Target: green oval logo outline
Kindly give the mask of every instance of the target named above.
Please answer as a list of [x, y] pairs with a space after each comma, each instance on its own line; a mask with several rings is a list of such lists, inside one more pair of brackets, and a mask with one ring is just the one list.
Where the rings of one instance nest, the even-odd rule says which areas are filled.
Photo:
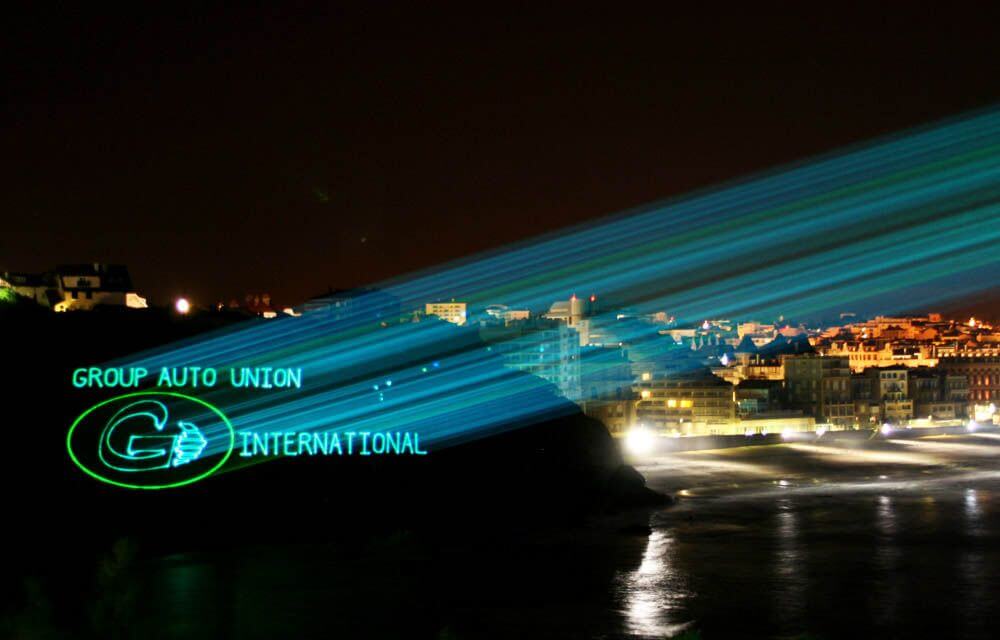
[[[66, 441], [67, 450], [71, 459], [78, 468], [88, 475], [102, 482], [119, 487], [134, 489], [151, 490], [169, 489], [188, 485], [206, 478], [215, 472], [227, 462], [235, 447], [235, 430], [227, 416], [219, 409], [213, 405], [201, 399], [184, 394], [174, 392], [148, 391], [140, 391], [113, 397], [102, 401], [92, 406], [79, 415], [72, 424], [67, 434]], [[174, 483], [154, 485], [125, 483], [105, 477], [91, 470], [80, 461], [73, 452], [72, 441], [73, 434], [77, 427], [87, 415], [103, 406], [116, 401], [139, 396], [164, 396], [162, 395], [175, 397], [195, 402], [207, 408], [220, 417], [229, 432], [229, 445], [221, 460], [208, 470], [193, 477]]]

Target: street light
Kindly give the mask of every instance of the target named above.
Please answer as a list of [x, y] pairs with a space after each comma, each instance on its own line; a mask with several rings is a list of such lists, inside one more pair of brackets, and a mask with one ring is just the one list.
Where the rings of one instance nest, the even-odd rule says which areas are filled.
[[174, 306], [177, 313], [184, 315], [189, 313], [191, 306], [189, 301], [185, 298], [181, 297], [176, 300]]

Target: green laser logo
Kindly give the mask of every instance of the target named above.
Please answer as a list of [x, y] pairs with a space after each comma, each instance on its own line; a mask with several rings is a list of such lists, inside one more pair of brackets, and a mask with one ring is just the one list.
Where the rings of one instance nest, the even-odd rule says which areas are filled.
[[136, 392], [115, 397], [101, 402], [82, 413], [73, 423], [67, 435], [67, 447], [71, 460], [84, 472], [97, 480], [120, 487], [136, 489], [164, 489], [188, 485], [209, 476], [224, 465], [234, 449], [235, 432], [227, 417], [215, 406], [192, 396], [169, 392]]

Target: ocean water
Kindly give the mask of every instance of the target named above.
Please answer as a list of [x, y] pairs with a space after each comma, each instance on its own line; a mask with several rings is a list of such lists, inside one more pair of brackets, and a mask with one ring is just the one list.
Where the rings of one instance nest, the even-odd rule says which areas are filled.
[[432, 534], [406, 531], [348, 542], [301, 544], [244, 544], [235, 539], [229, 548], [137, 559], [81, 597], [81, 615], [91, 637], [177, 638], [705, 638], [994, 638], [1000, 635], [1000, 438], [988, 433], [887, 441], [824, 441], [659, 455], [636, 461], [651, 486], [678, 496], [678, 504], [649, 514], [598, 520], [578, 529], [513, 534], [509, 522], [460, 526]]

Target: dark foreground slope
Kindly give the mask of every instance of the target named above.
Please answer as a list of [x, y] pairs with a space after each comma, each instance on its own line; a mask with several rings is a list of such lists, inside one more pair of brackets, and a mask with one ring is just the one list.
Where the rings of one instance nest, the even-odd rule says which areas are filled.
[[[603, 426], [566, 405], [530, 424], [511, 425], [505, 433], [417, 457], [281, 459], [213, 476], [181, 489], [152, 492], [120, 489], [97, 482], [81, 473], [67, 457], [64, 437], [74, 417], [100, 398], [71, 388], [71, 371], [245, 320], [211, 315], [181, 319], [159, 312], [52, 314], [30, 308], [0, 311], [3, 346], [2, 466], [6, 545], [0, 587], [0, 637], [73, 638], [480, 637], [503, 631], [502, 620], [536, 624], [504, 612], [558, 605], [601, 613], [616, 573], [640, 562], [643, 539], [607, 533], [630, 519], [605, 514], [641, 514], [666, 500], [645, 487], [643, 477], [627, 466]], [[594, 517], [614, 525], [594, 528]]]
[[168, 540], [168, 547], [182, 540], [227, 540], [230, 534], [312, 538], [398, 527], [447, 527], [474, 520], [495, 520], [519, 528], [573, 523], [595, 514], [661, 503], [663, 499], [647, 489], [641, 476], [623, 463], [618, 447], [601, 424], [587, 418], [568, 403], [531, 424], [510, 425], [509, 431], [467, 444], [438, 451], [424, 457], [282, 459], [215, 476], [182, 489], [151, 492], [129, 490], [103, 485], [80, 473], [66, 455], [64, 438], [71, 421], [95, 399], [71, 387], [72, 370], [215, 329], [239, 320], [208, 314], [194, 318], [177, 318], [162, 312], [53, 314], [25, 307], [2, 313], [5, 362], [0, 380], [6, 393], [3, 477], [8, 511], [16, 515], [10, 534], [24, 544], [46, 544], [55, 536], [66, 547], [68, 532], [75, 538], [103, 540], [123, 535]]

